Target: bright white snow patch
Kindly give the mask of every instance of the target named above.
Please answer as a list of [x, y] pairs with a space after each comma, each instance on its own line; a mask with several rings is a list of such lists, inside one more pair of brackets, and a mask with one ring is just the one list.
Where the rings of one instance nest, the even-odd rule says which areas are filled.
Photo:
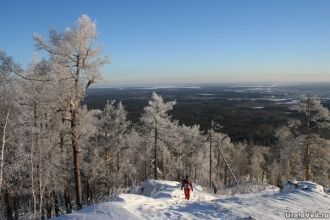
[[201, 93], [197, 95], [204, 96], [214, 96], [216, 94], [205, 93]]
[[330, 200], [329, 195], [325, 194], [322, 187], [312, 182], [301, 182], [298, 188], [289, 192], [280, 192], [272, 190], [267, 190], [262, 192], [245, 194], [232, 196], [226, 196], [212, 195], [202, 191], [202, 187], [195, 185], [191, 201], [184, 200], [184, 196], [181, 190], [179, 182], [149, 180], [143, 184], [143, 194], [141, 189], [139, 194], [121, 194], [112, 201], [85, 208], [76, 213], [71, 214], [59, 217], [58, 220], [79, 219], [91, 220], [116, 219], [217, 219], [284, 219], [286, 212], [298, 213], [296, 212], [330, 213]]

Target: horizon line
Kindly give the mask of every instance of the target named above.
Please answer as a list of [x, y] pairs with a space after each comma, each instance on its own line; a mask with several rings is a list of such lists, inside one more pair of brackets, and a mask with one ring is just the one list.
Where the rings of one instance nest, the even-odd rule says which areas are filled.
[[261, 86], [262, 85], [266, 86], [287, 85], [293, 85], [314, 84], [330, 84], [330, 81], [315, 81], [309, 82], [305, 81], [289, 82], [284, 82], [278, 81], [280, 82], [270, 81], [229, 81], [227, 82], [212, 82], [188, 83], [190, 82], [184, 83], [176, 83], [172, 82], [168, 83], [97, 83], [93, 84], [90, 88], [121, 88], [119, 87], [127, 88], [131, 88], [138, 87], [136, 88], [153, 87], [164, 88], [169, 87], [173, 88], [178, 87], [183, 87], [190, 88], [188, 87], [207, 86], [228, 85], [234, 85], [232, 84], [243, 85], [257, 85]]

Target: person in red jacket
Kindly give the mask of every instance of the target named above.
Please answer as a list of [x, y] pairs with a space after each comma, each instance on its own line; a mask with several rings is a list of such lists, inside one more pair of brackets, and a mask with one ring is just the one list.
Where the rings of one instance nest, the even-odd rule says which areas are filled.
[[190, 198], [190, 188], [192, 192], [193, 190], [193, 189], [191, 181], [190, 181], [188, 176], [187, 176], [182, 180], [181, 185], [181, 190], [184, 189], [185, 199], [189, 200]]

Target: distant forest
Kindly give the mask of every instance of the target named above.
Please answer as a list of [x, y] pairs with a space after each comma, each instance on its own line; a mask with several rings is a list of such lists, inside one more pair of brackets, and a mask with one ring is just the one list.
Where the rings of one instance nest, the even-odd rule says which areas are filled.
[[[121, 101], [127, 111], [127, 119], [133, 122], [138, 122], [144, 108], [147, 104], [152, 92], [155, 91], [163, 96], [165, 100], [176, 100], [177, 103], [171, 112], [173, 118], [179, 121], [179, 123], [191, 126], [198, 123], [202, 132], [205, 132], [210, 129], [212, 120], [222, 124], [224, 133], [228, 134], [234, 142], [238, 142], [247, 141], [258, 145], [273, 146], [277, 140], [275, 136], [276, 129], [287, 124], [288, 120], [293, 118], [300, 119], [302, 114], [291, 109], [291, 102], [279, 104], [268, 99], [275, 94], [266, 94], [261, 91], [245, 93], [235, 91], [230, 85], [218, 85], [216, 86], [204, 86], [196, 88], [185, 87], [183, 88], [157, 88], [153, 89], [141, 87], [143, 88], [91, 88], [87, 91], [87, 95], [85, 101], [89, 109], [102, 109], [108, 100], [114, 100]], [[301, 90], [306, 93], [310, 90], [317, 94], [327, 89], [330, 85], [310, 84], [299, 86], [288, 86], [283, 88], [274, 95], [280, 100], [286, 98], [285, 93], [289, 89], [291, 97], [297, 98], [301, 94]], [[325, 107], [330, 108], [330, 99], [323, 99], [322, 102]], [[262, 108], [252, 108], [255, 106], [262, 106]]]

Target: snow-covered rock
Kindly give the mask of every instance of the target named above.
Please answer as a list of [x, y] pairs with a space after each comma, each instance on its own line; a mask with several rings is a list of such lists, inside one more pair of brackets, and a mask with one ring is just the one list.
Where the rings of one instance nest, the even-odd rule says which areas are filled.
[[310, 181], [289, 181], [284, 185], [283, 190], [283, 192], [291, 192], [295, 190], [302, 190], [312, 192], [316, 192], [323, 193], [325, 192], [323, 186], [320, 185]]
[[121, 219], [206, 219], [285, 219], [285, 213], [311, 212], [314, 213], [330, 213], [330, 200], [329, 195], [325, 194], [320, 186], [312, 182], [303, 181], [298, 183], [298, 188], [290, 191], [290, 193], [266, 189], [265, 191], [231, 196], [225, 196], [213, 195], [203, 191], [202, 187], [195, 185], [191, 200], [185, 201], [183, 193], [178, 182], [169, 181], [149, 180], [144, 183], [139, 189], [143, 188], [143, 192], [137, 189], [136, 194], [121, 194], [115, 197], [114, 201], [103, 203], [85, 208], [75, 213], [59, 217], [55, 220], [82, 219], [86, 220]]

